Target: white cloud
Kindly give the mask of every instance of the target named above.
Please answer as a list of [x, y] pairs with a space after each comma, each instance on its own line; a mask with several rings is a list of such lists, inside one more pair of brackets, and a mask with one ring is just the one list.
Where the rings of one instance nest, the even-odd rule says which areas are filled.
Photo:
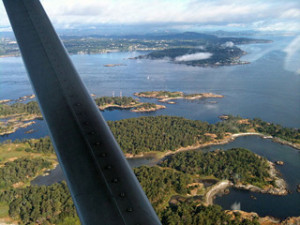
[[295, 32], [300, 31], [300, 22], [293, 21], [291, 22], [273, 22], [275, 23], [265, 22], [258, 24], [260, 25], [256, 25], [253, 27], [260, 31], [288, 31]]
[[[246, 0], [241, 3], [239, 0], [141, 0], [71, 0], [41, 0], [41, 1], [54, 25], [59, 28], [89, 26], [105, 24], [162, 24], [195, 25], [222, 25], [235, 28], [251, 29], [252, 24], [258, 21], [268, 21], [268, 26], [270, 29], [272, 24], [280, 23], [284, 24], [297, 23], [300, 16], [300, 3], [296, 0], [274, 0], [270, 1], [256, 0]], [[6, 16], [0, 16], [0, 27], [9, 25], [8, 21]], [[5, 15], [3, 4], [0, 4], [0, 14]], [[264, 24], [255, 28], [263, 29]], [[279, 28], [284, 30], [284, 25]], [[300, 30], [299, 26], [296, 30]]]
[[200, 53], [188, 54], [181, 56], [176, 57], [175, 60], [176, 61], [191, 61], [202, 60], [210, 58], [213, 54], [208, 52], [202, 52]]
[[224, 42], [223, 46], [228, 47], [233, 47], [234, 45], [234, 43], [230, 41], [225, 43]]
[[283, 12], [280, 17], [283, 18], [289, 18], [298, 19], [296, 18], [300, 19], [300, 9], [296, 9], [295, 8], [291, 9], [287, 9], [289, 10]]

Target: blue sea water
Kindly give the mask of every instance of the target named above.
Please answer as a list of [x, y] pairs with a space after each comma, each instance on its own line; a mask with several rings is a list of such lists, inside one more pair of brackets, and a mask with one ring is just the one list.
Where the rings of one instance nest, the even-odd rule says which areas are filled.
[[[266, 44], [242, 45], [242, 49], [249, 53], [241, 59], [252, 62], [246, 65], [202, 68], [175, 64], [162, 60], [134, 60], [128, 59], [146, 52], [126, 52], [95, 55], [75, 55], [71, 57], [89, 91], [99, 96], [112, 96], [113, 92], [117, 95], [133, 96], [133, 92], [158, 90], [181, 91], [188, 93], [211, 92], [225, 95], [223, 99], [211, 99], [190, 101], [186, 100], [176, 100], [176, 105], [166, 104], [167, 109], [149, 113], [134, 113], [127, 110], [108, 110], [102, 113], [106, 120], [115, 120], [143, 116], [168, 115], [180, 116], [191, 119], [207, 121], [213, 123], [219, 121], [218, 116], [222, 114], [231, 114], [249, 118], [258, 117], [266, 121], [280, 124], [284, 126], [300, 128], [300, 73], [299, 50], [295, 49], [291, 50], [287, 47], [298, 37], [268, 37], [274, 42]], [[236, 202], [240, 202], [243, 210], [257, 212], [261, 215], [271, 215], [282, 218], [287, 216], [300, 215], [300, 194], [295, 192], [285, 197], [277, 197], [266, 195], [258, 195], [256, 202], [249, 198], [250, 193], [232, 190], [230, 194], [217, 199], [216, 202], [228, 210]], [[242, 137], [222, 148], [227, 148], [231, 146], [246, 147], [257, 153], [266, 157], [272, 161], [284, 159], [285, 166], [278, 168], [293, 191], [296, 184], [300, 182], [300, 152], [289, 147], [258, 138], [252, 137]], [[21, 96], [33, 94], [21, 57], [11, 57], [9, 58], [0, 58], [0, 99], [16, 99]], [[20, 129], [13, 134], [1, 136], [0, 140], [44, 137], [48, 132], [45, 122], [39, 120], [33, 125], [27, 128]], [[118, 64], [119, 62], [127, 66], [113, 67], [104, 67], [105, 64]], [[148, 160], [141, 160], [135, 165], [147, 164]], [[142, 99], [142, 101], [157, 102], [156, 100]], [[25, 133], [33, 128], [34, 133]], [[285, 205], [279, 209], [278, 205]]]

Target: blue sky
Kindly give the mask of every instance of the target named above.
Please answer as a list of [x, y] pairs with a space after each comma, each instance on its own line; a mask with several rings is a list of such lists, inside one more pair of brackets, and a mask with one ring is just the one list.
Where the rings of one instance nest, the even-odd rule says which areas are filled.
[[[191, 30], [204, 29], [246, 30], [271, 31], [277, 31], [300, 32], [300, 0], [62, 0], [41, 0], [41, 1], [54, 25], [57, 28], [91, 28], [110, 24], [117, 25], [148, 25], [163, 26], [172, 29]], [[9, 29], [9, 23], [2, 3], [0, 5], [0, 26], [2, 30]]]

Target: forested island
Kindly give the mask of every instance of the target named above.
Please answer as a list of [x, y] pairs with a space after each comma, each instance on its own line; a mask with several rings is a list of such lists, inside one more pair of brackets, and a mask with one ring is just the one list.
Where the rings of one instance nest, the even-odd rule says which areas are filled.
[[130, 111], [135, 112], [148, 112], [155, 111], [157, 110], [166, 108], [165, 106], [152, 103], [143, 103], [138, 100], [131, 97], [127, 97], [123, 96], [125, 97], [105, 97], [95, 98], [95, 101], [98, 106], [100, 110], [104, 110], [110, 108], [133, 109]]
[[224, 96], [222, 95], [210, 93], [202, 93], [186, 94], [182, 92], [178, 91], [173, 92], [167, 91], [145, 91], [147, 92], [142, 92], [134, 93], [134, 95], [138, 97], [149, 98], [154, 98], [159, 99], [160, 102], [168, 102], [175, 99], [185, 99], [192, 100], [206, 98], [223, 98]]
[[148, 54], [139, 56], [134, 59], [168, 59], [172, 62], [178, 64], [182, 64], [194, 66], [200, 66], [204, 67], [209, 66], [217, 66], [234, 65], [247, 64], [250, 62], [241, 61], [239, 58], [247, 53], [235, 46], [226, 47], [222, 45], [208, 45], [210, 46], [205, 46], [201, 48], [185, 48], [187, 47], [181, 48], [174, 48], [154, 51]]

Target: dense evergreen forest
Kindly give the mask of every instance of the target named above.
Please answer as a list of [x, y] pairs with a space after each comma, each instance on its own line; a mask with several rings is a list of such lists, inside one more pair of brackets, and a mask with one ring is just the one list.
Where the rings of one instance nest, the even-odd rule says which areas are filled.
[[[156, 166], [152, 167], [142, 166], [134, 170], [144, 190], [157, 212], [161, 220], [163, 225], [189, 225], [208, 224], [253, 225], [258, 223], [238, 218], [234, 219], [223, 211], [220, 206], [211, 206], [207, 207], [190, 202], [179, 203], [175, 205], [168, 203], [170, 196], [176, 194], [186, 195], [189, 191], [186, 185], [192, 181], [191, 177], [186, 174], [171, 169], [167, 169]], [[54, 184], [50, 186], [29, 186], [25, 188], [6, 190], [0, 194], [0, 202], [6, 202], [9, 206], [9, 216], [16, 220], [20, 220], [22, 224], [31, 225], [35, 224], [80, 225], [79, 220], [67, 187], [65, 182]]]
[[239, 214], [236, 214], [235, 218], [232, 216], [224, 212], [220, 206], [216, 205], [205, 207], [205, 206], [190, 202], [186, 202], [176, 205], [170, 205], [162, 212], [161, 221], [163, 225], [217, 225], [215, 224], [222, 225], [259, 225], [256, 218], [252, 221], [245, 219], [240, 218]]
[[247, 184], [252, 184], [259, 187], [271, 184], [274, 185], [274, 181], [270, 181], [269, 166], [266, 159], [258, 156], [246, 149], [240, 148], [234, 148], [226, 151], [220, 150], [204, 153], [201, 151], [190, 151], [178, 153], [164, 160], [161, 164], [161, 166], [173, 168], [179, 171], [189, 174], [197, 174], [201, 176], [208, 176], [212, 175], [220, 179], [228, 179], [235, 183], [241, 182]]
[[147, 109], [145, 110], [149, 109], [156, 108], [156, 104], [154, 103], [142, 103], [142, 104], [134, 108], [138, 110], [139, 109]]
[[176, 194], [185, 195], [189, 193], [189, 190], [187, 186], [190, 183], [192, 183], [192, 178], [188, 175], [181, 172], [170, 169], [163, 169], [157, 166], [152, 167], [143, 166], [133, 169], [137, 177], [147, 196], [151, 202], [156, 211], [159, 212], [164, 205], [168, 202], [171, 196]]
[[195, 121], [185, 119], [177, 117], [159, 116], [157, 117], [144, 117], [122, 120], [113, 122], [109, 121], [108, 124], [117, 140], [124, 152], [128, 153], [137, 154], [143, 152], [158, 151], [175, 150], [180, 147], [194, 144], [199, 140], [207, 141], [209, 138], [204, 135], [209, 128], [209, 124], [205, 122]]
[[[234, 46], [232, 47], [226, 47], [222, 45], [205, 45], [205, 49], [197, 48], [188, 48], [184, 47], [176, 48], [172, 48], [161, 50], [155, 51], [137, 58], [141, 58], [158, 59], [170, 58], [173, 62], [196, 66], [205, 65], [214, 65], [217, 63], [220, 65], [225, 65], [233, 63], [245, 53], [239, 48]], [[195, 54], [198, 53], [209, 53], [212, 55], [205, 59], [196, 60], [194, 59], [189, 61], [185, 60], [178, 60], [177, 56], [178, 57], [190, 54]]]
[[[244, 119], [240, 117], [228, 116], [228, 118], [215, 124], [210, 124], [202, 121], [185, 119], [180, 117], [166, 116], [159, 116], [153, 117], [143, 117], [128, 119], [117, 121], [107, 121], [122, 150], [126, 153], [137, 154], [145, 152], [158, 151], [164, 152], [165, 151], [170, 150], [174, 151], [179, 148], [208, 142], [222, 139], [227, 132], [234, 133], [253, 131], [275, 136], [294, 143], [300, 143], [300, 129], [286, 128], [279, 125], [265, 122], [259, 119]], [[24, 140], [29, 143], [30, 147], [27, 151], [50, 153], [54, 151], [49, 137], [36, 140]], [[239, 121], [245, 121], [242, 123]]]
[[[205, 122], [195, 120], [191, 120], [179, 117], [167, 116], [159, 116], [153, 117], [149, 117], [143, 117], [128, 119], [117, 121], [109, 121], [108, 123], [122, 150], [126, 153], [137, 154], [142, 152], [175, 150], [179, 148], [197, 144], [206, 143], [213, 140], [222, 139], [227, 132], [232, 133], [246, 132], [251, 131], [260, 132], [287, 140], [296, 143], [300, 143], [300, 129], [286, 128], [279, 125], [270, 124], [258, 119], [251, 120], [249, 119], [244, 120], [240, 117], [229, 116], [227, 119], [215, 124], [209, 124]], [[215, 137], [214, 137], [210, 134], [215, 134]]]
[[141, 92], [135, 93], [135, 96], [142, 97], [147, 97], [164, 98], [173, 98], [187, 96], [182, 93], [184, 92], [178, 92], [162, 91], [144, 91], [146, 92]]
[[43, 169], [47, 169], [51, 167], [52, 163], [41, 158], [36, 158], [32, 159], [26, 158], [20, 158], [11, 162], [7, 162], [3, 165], [5, 166], [0, 167], [0, 189], [5, 188], [10, 186], [19, 182], [26, 182], [35, 177]]
[[7, 202], [9, 205], [9, 216], [16, 220], [20, 220], [22, 224], [31, 225], [36, 224], [51, 225], [49, 224], [66, 225], [72, 224], [76, 225], [80, 225], [73, 202], [70, 195], [69, 191], [65, 182], [57, 183], [50, 186], [29, 186], [25, 188], [19, 189], [11, 189], [0, 194], [0, 202]]
[[27, 103], [15, 103], [11, 105], [5, 104], [0, 104], [0, 117], [3, 116], [3, 117], [11, 115], [24, 113], [29, 114], [35, 114], [40, 115], [41, 113], [37, 102], [35, 101], [31, 101]]
[[254, 118], [256, 119], [250, 120], [253, 126], [254, 126], [257, 132], [263, 133], [266, 134], [283, 139], [293, 143], [300, 143], [300, 129], [296, 129], [283, 127], [281, 125], [272, 123], [268, 123], [258, 118]]

